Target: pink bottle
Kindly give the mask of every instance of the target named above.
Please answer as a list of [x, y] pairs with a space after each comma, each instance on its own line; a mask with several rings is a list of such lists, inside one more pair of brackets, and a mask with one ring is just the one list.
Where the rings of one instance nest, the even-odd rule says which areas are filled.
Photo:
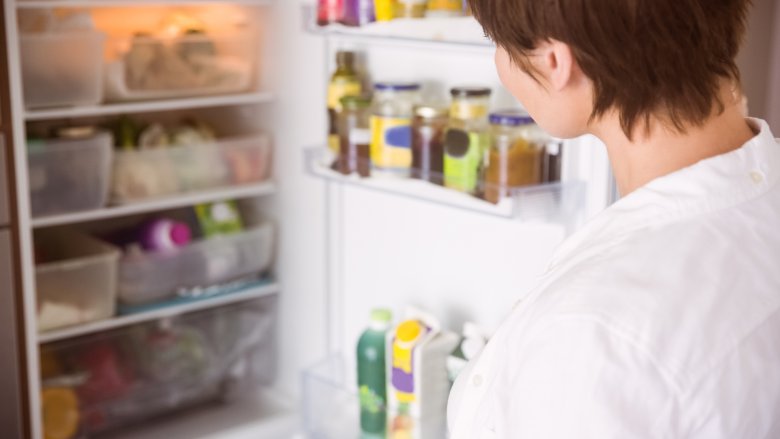
[[190, 228], [186, 223], [167, 219], [157, 219], [145, 223], [141, 228], [138, 241], [143, 249], [147, 251], [166, 251], [185, 246], [192, 240], [192, 234]]

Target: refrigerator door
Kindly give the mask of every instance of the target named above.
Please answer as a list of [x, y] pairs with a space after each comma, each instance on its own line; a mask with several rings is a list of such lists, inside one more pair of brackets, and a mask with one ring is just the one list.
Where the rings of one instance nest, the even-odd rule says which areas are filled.
[[13, 280], [13, 262], [11, 254], [10, 232], [6, 229], [0, 229], [0, 372], [0, 396], [0, 426], [2, 426], [2, 438], [7, 439], [22, 439], [23, 411], [21, 379], [22, 357], [21, 345], [17, 329], [16, 296]]

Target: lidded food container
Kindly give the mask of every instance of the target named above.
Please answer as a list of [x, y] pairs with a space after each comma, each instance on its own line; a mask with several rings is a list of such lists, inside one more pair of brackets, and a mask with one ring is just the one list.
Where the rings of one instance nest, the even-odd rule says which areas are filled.
[[405, 82], [381, 82], [375, 84], [375, 90], [370, 121], [371, 141], [371, 158], [374, 168], [390, 170], [403, 174], [407, 174], [411, 165], [411, 122], [414, 108], [420, 99], [420, 84]]
[[449, 110], [446, 106], [433, 104], [416, 106], [412, 126], [412, 177], [443, 185], [444, 136], [449, 119]]
[[528, 114], [520, 110], [503, 110], [490, 114], [491, 145], [488, 153], [485, 158], [485, 199], [496, 204], [502, 198], [510, 196], [511, 188], [542, 183], [542, 161], [545, 144], [549, 142], [549, 136], [539, 128]]

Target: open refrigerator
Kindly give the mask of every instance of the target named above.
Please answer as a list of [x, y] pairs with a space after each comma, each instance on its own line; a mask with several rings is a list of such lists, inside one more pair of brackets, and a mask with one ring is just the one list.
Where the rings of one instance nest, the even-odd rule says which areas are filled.
[[[518, 189], [496, 205], [442, 188], [407, 180], [348, 178], [330, 170], [326, 142], [326, 86], [338, 51], [355, 51], [366, 80], [422, 81], [427, 94], [441, 94], [462, 83], [490, 86], [492, 109], [517, 106], [500, 84], [492, 60], [494, 48], [472, 17], [395, 21], [359, 27], [317, 26], [315, 5], [272, 0], [16, 0], [4, 2], [15, 180], [21, 283], [16, 296], [23, 304], [27, 423], [30, 438], [52, 438], [44, 426], [60, 428], [58, 437], [193, 438], [359, 437], [354, 347], [372, 308], [383, 305], [400, 317], [410, 304], [437, 314], [443, 326], [457, 332], [466, 320], [492, 331], [515, 302], [533, 287], [555, 247], [582, 222], [609, 205], [617, 196], [603, 147], [594, 137], [563, 142], [560, 181]], [[114, 231], [135, 227], [160, 215], [185, 222], [194, 206], [233, 200], [245, 224], [236, 235], [197, 238], [174, 256], [127, 252], [107, 241]], [[119, 119], [142, 125], [176, 126], [183, 120], [203, 121], [217, 134], [205, 141], [144, 150], [121, 138]], [[47, 135], [87, 125], [98, 129], [74, 139]], [[67, 313], [63, 303], [79, 308]]]

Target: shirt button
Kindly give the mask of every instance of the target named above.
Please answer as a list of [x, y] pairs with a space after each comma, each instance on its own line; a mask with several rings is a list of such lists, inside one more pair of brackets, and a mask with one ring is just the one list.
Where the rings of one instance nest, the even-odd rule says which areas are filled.
[[752, 180], [755, 184], [759, 184], [763, 182], [764, 180], [764, 176], [762, 172], [758, 171], [750, 171], [750, 176]]
[[483, 378], [482, 375], [478, 374], [477, 374], [473, 376], [472, 380], [472, 384], [476, 387], [477, 387], [481, 386], [483, 382]]

